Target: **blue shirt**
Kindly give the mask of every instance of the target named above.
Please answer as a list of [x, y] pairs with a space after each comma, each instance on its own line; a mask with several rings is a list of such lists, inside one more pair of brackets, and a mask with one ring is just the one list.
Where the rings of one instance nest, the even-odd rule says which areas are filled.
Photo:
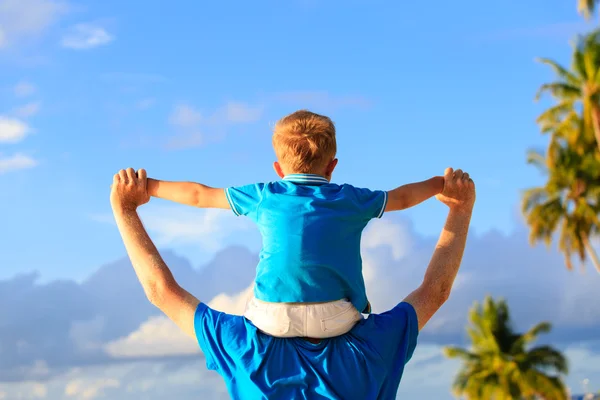
[[363, 311], [368, 304], [362, 272], [362, 261], [360, 251], [360, 242], [363, 229], [371, 219], [383, 216], [387, 201], [387, 192], [362, 189], [346, 184], [340, 185], [330, 183], [322, 176], [307, 174], [287, 175], [282, 181], [254, 184], [224, 189], [234, 214], [247, 216], [257, 223], [263, 239], [263, 245], [257, 270], [254, 288], [255, 297], [266, 302], [327, 302], [348, 298], [358, 310]]
[[231, 398], [255, 400], [299, 399], [380, 400], [395, 399], [405, 365], [410, 359], [417, 344], [418, 326], [415, 310], [410, 304], [403, 302], [384, 314], [373, 314], [361, 321], [347, 334], [329, 339], [324, 339], [317, 345], [300, 338], [277, 338], [262, 333], [248, 320], [241, 316], [235, 316], [216, 311], [200, 302], [195, 314], [195, 329], [197, 340], [205, 356], [207, 368], [218, 372], [224, 379]]

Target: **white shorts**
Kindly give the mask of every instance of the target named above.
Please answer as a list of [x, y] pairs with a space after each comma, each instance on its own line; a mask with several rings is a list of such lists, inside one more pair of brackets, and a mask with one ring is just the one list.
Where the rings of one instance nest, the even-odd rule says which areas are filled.
[[249, 300], [244, 316], [252, 322], [258, 329], [272, 336], [285, 338], [289, 337], [328, 338], [342, 335], [350, 331], [357, 322], [363, 319], [362, 315], [347, 299], [324, 303], [276, 303], [264, 302], [253, 297]]

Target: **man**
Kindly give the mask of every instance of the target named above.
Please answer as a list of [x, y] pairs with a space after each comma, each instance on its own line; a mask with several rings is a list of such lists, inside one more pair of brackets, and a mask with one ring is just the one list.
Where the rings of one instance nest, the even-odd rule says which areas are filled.
[[211, 309], [178, 285], [144, 228], [136, 211], [139, 206], [149, 201], [144, 170], [135, 171], [131, 168], [115, 174], [111, 192], [111, 203], [118, 227], [135, 271], [149, 300], [160, 309], [186, 333], [197, 340], [206, 357], [207, 367], [216, 371], [224, 377], [231, 397], [237, 399], [395, 399], [405, 363], [411, 358], [416, 344], [418, 333], [448, 298], [462, 258], [475, 197], [475, 186], [467, 173], [449, 168], [445, 172], [444, 191], [436, 198], [449, 207], [447, 219], [421, 285], [393, 309], [382, 314], [374, 314], [359, 323], [347, 334], [329, 339], [317, 340], [298, 338], [287, 339], [271, 337], [259, 331], [244, 317], [225, 314]]

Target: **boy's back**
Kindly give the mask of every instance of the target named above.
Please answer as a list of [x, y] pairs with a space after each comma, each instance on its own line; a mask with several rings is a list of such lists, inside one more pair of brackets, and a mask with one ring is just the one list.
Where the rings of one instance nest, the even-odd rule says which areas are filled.
[[274, 128], [272, 139], [277, 161], [272, 164], [282, 181], [229, 188], [224, 190], [194, 183], [149, 181], [150, 195], [200, 207], [230, 208], [238, 215], [246, 215], [257, 223], [263, 238], [263, 244], [255, 282], [255, 295], [248, 303], [245, 316], [261, 330], [274, 336], [324, 338], [340, 335], [349, 331], [355, 323], [363, 318], [361, 312], [370, 313], [364, 285], [360, 252], [360, 239], [362, 231], [370, 219], [382, 216], [383, 212], [409, 208], [441, 192], [443, 188], [444, 177], [435, 177], [425, 181], [401, 186], [388, 192], [356, 188], [350, 185], [340, 185], [329, 183], [338, 161], [335, 126], [330, 118], [301, 109], [279, 120]]
[[256, 222], [263, 238], [263, 244], [255, 284], [255, 295], [260, 301], [277, 303], [312, 302], [327, 302], [347, 298], [359, 311], [367, 307], [360, 251], [360, 240], [363, 229], [370, 220], [382, 216], [387, 203], [387, 192], [356, 188], [348, 184], [341, 185], [333, 184], [321, 176], [309, 174], [289, 174], [281, 181], [228, 188], [226, 194], [234, 214], [247, 216]]

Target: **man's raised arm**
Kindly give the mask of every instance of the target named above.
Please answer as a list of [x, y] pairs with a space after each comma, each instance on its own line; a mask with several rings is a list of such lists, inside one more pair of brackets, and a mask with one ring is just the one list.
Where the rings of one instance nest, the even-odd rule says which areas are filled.
[[417, 314], [419, 330], [420, 331], [445, 302], [449, 296], [460, 266], [465, 247], [473, 207], [475, 200], [475, 186], [468, 174], [458, 170], [454, 171], [449, 167], [445, 172], [445, 180], [444, 191], [436, 197], [450, 208], [446, 222], [426, 271], [424, 279], [420, 287], [406, 297], [404, 301], [410, 303], [414, 308]]
[[147, 202], [149, 198], [146, 188], [146, 172], [140, 169], [137, 173], [130, 167], [127, 171], [122, 170], [114, 176], [110, 199], [116, 222], [133, 267], [149, 301], [161, 310], [187, 334], [195, 339], [194, 316], [199, 300], [178, 285], [171, 272], [148, 235], [137, 213], [137, 207]]

